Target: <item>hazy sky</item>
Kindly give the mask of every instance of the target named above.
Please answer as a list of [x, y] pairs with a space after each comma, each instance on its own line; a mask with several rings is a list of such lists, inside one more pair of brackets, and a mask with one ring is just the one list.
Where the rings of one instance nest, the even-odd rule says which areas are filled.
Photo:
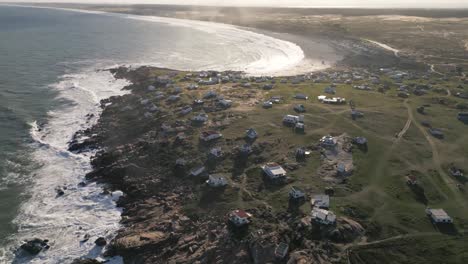
[[312, 6], [335, 7], [390, 7], [413, 8], [468, 8], [468, 0], [0, 0], [0, 2], [58, 2], [93, 3], [106, 3], [125, 4], [140, 3], [151, 4], [178, 4], [201, 5], [219, 5], [230, 6], [234, 5], [251, 6]]

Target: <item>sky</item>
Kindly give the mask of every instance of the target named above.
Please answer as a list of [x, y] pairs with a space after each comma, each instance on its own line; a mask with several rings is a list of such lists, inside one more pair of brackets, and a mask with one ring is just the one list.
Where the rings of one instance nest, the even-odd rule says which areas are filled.
[[307, 7], [305, 6], [318, 7], [351, 7], [374, 8], [468, 8], [468, 0], [0, 0], [0, 2], [40, 2], [81, 3], [96, 3], [119, 4], [175, 4], [198, 5], [210, 5], [233, 6], [279, 6], [283, 7], [288, 6]]

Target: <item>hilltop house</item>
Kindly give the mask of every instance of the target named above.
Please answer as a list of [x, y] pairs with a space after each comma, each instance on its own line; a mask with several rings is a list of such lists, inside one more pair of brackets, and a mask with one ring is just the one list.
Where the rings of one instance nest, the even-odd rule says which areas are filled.
[[251, 219], [252, 215], [248, 213], [243, 210], [233, 210], [229, 215], [229, 221], [233, 224], [238, 227], [243, 226], [249, 224]]
[[246, 130], [246, 137], [251, 140], [253, 140], [257, 138], [258, 134], [255, 129], [251, 128], [250, 128]]
[[312, 209], [311, 216], [312, 220], [317, 223], [327, 225], [332, 225], [336, 223], [336, 216], [333, 212], [315, 207]]
[[246, 144], [242, 145], [239, 149], [239, 154], [241, 155], [248, 156], [253, 151], [251, 146], [249, 144]]
[[426, 210], [426, 214], [431, 218], [433, 222], [438, 223], [452, 223], [453, 221], [451, 217], [442, 209], [433, 209], [427, 208]]
[[274, 180], [286, 177], [286, 172], [281, 166], [276, 163], [275, 163], [271, 162], [273, 163], [268, 163], [262, 167], [263, 172], [266, 174], [269, 179]]
[[294, 185], [289, 192], [289, 198], [293, 200], [305, 199], [305, 193], [296, 187]]
[[200, 136], [200, 139], [205, 142], [207, 142], [215, 140], [221, 138], [223, 136], [220, 132], [214, 131], [203, 131]]
[[320, 102], [330, 104], [342, 104], [346, 102], [346, 100], [345, 98], [337, 97], [328, 98], [328, 97], [324, 95], [321, 95], [316, 98], [320, 101]]
[[210, 175], [208, 180], [206, 182], [209, 186], [214, 187], [223, 187], [227, 185], [229, 185], [224, 177], [215, 177], [211, 175]]
[[325, 209], [328, 209], [330, 204], [330, 200], [329, 195], [321, 194], [319, 195], [314, 195], [310, 202], [311, 202], [311, 206], [314, 207]]
[[434, 128], [430, 128], [429, 131], [431, 135], [439, 139], [443, 139], [444, 138], [444, 134], [440, 129]]

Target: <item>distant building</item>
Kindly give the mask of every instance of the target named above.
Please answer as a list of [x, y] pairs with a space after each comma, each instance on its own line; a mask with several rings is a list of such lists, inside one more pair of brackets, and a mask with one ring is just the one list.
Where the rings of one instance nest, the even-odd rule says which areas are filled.
[[200, 139], [203, 141], [207, 142], [221, 138], [223, 135], [220, 133], [216, 131], [205, 131], [200, 135]]
[[305, 199], [305, 193], [296, 187], [294, 187], [296, 186], [292, 187], [289, 193], [289, 198], [293, 200]]
[[275, 257], [279, 259], [284, 259], [288, 253], [289, 247], [289, 245], [283, 242], [282, 242], [278, 244], [275, 249]]
[[286, 177], [286, 172], [281, 166], [276, 163], [267, 163], [266, 165], [262, 166], [263, 171], [269, 178], [273, 180], [282, 178]]
[[218, 101], [218, 105], [224, 108], [228, 108], [232, 106], [232, 100], [231, 100], [222, 99]]
[[204, 174], [205, 170], [205, 167], [203, 166], [199, 167], [198, 167], [192, 170], [189, 175], [195, 177], [197, 177], [203, 174]]
[[205, 123], [208, 119], [208, 115], [205, 113], [200, 113], [196, 115], [192, 118], [192, 121], [201, 123]]
[[294, 125], [299, 122], [303, 122], [303, 116], [289, 115], [285, 115], [283, 119], [283, 123], [286, 125]]
[[221, 158], [223, 155], [222, 149], [219, 147], [215, 147], [217, 148], [212, 148], [210, 151], [210, 156], [214, 158]]
[[452, 223], [453, 221], [451, 217], [442, 209], [428, 209], [430, 208], [426, 209], [426, 214], [431, 218], [433, 222], [438, 223]]
[[229, 221], [236, 226], [240, 227], [241, 226], [248, 225], [250, 222], [252, 215], [243, 210], [233, 210], [229, 215]]
[[311, 200], [311, 206], [314, 207], [325, 209], [328, 209], [330, 204], [330, 200], [329, 195], [321, 194], [319, 195], [314, 195]]
[[367, 139], [364, 137], [356, 137], [353, 142], [358, 145], [367, 145]]
[[208, 180], [206, 182], [209, 186], [214, 187], [223, 187], [227, 185], [229, 185], [224, 177], [217, 177], [210, 175]]
[[337, 93], [336, 92], [336, 89], [330, 86], [329, 86], [324, 89], [324, 93], [333, 94]]
[[465, 123], [468, 123], [468, 112], [460, 112], [459, 114], [458, 112], [457, 119]]
[[271, 108], [273, 105], [274, 104], [270, 101], [265, 101], [265, 103], [264, 101], [262, 105], [263, 107], [264, 108]]
[[253, 140], [257, 138], [258, 136], [258, 134], [255, 129], [251, 128], [250, 128], [246, 130], [246, 137], [249, 139]]
[[321, 146], [326, 147], [335, 147], [337, 144], [337, 140], [333, 137], [329, 135], [328, 135], [321, 138], [320, 141]]
[[336, 215], [332, 212], [327, 210], [314, 207], [312, 210], [311, 215], [312, 220], [317, 223], [327, 225], [332, 225], [336, 223]]
[[434, 128], [430, 128], [429, 131], [430, 134], [435, 137], [439, 139], [443, 139], [444, 138], [444, 134], [440, 129]]
[[296, 105], [294, 106], [294, 110], [299, 113], [302, 113], [306, 111], [305, 106], [301, 104]]
[[306, 100], [308, 99], [308, 96], [304, 95], [306, 94], [299, 93], [294, 96], [295, 99]]

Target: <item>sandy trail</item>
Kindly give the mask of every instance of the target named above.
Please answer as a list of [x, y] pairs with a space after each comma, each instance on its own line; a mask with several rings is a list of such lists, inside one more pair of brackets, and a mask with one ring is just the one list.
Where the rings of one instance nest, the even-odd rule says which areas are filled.
[[386, 44], [371, 40], [367, 39], [364, 39], [364, 40], [380, 47], [386, 50], [393, 52], [396, 57], [400, 57], [399, 54], [400, 51], [399, 50], [392, 47]]

